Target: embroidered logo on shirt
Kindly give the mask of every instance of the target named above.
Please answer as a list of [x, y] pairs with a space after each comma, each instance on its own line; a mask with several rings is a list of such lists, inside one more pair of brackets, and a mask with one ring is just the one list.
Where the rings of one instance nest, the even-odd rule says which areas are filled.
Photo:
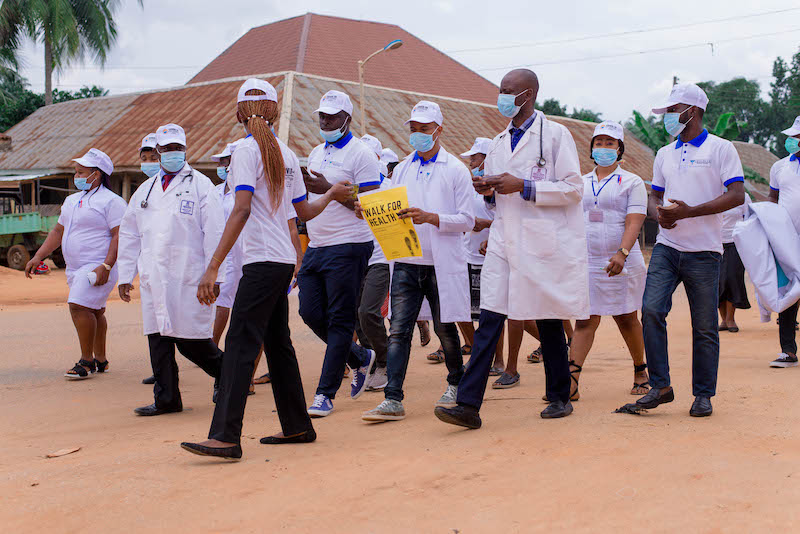
[[182, 200], [180, 206], [180, 213], [183, 214], [191, 215], [193, 214], [194, 202], [192, 201], [186, 200]]
[[711, 165], [711, 161], [713, 161], [709, 158], [699, 158], [697, 159], [690, 159], [688, 160], [690, 165], [692, 166], [699, 167], [710, 167]]

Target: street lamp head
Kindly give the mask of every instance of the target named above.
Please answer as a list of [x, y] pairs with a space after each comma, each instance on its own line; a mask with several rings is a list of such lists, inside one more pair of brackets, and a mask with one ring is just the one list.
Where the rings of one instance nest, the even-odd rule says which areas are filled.
[[397, 39], [388, 43], [383, 49], [385, 51], [390, 50], [394, 50], [402, 46], [403, 42], [402, 40], [398, 39]]

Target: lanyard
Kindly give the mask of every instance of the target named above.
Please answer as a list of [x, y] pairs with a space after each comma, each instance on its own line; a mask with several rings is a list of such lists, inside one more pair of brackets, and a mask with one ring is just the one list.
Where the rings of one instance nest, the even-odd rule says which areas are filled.
[[618, 177], [618, 175], [610, 175], [596, 193], [593, 179], [591, 183], [592, 185], [592, 190], [594, 198], [594, 203], [596, 207], [598, 203], [598, 199], [599, 195], [608, 183], [612, 181], [613, 178]]

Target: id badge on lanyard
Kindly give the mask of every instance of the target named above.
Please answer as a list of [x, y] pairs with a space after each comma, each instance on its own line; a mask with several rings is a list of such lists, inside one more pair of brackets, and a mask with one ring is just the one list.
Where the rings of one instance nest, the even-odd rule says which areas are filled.
[[594, 201], [594, 205], [589, 211], [589, 222], [602, 223], [604, 220], [604, 211], [599, 207], [598, 202], [599, 195], [606, 186], [617, 175], [611, 175], [606, 181], [595, 193], [594, 179], [591, 183], [592, 185], [592, 190]]

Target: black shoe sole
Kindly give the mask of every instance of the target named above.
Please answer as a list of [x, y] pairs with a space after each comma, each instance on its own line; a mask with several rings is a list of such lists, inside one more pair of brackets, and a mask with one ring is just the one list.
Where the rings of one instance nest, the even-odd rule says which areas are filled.
[[706, 417], [711, 416], [713, 412], [701, 412], [703, 413], [698, 412], [694, 412], [690, 411], [690, 416], [693, 417]]
[[565, 407], [563, 411], [548, 414], [543, 412], [540, 413], [540, 417], [544, 419], [550, 419], [561, 418], [566, 417], [572, 414], [574, 410], [570, 405], [569, 407]]
[[477, 425], [473, 423], [472, 424], [462, 419], [453, 416], [448, 412], [444, 411], [444, 409], [438, 406], [434, 411], [435, 416], [440, 420], [445, 423], [470, 429], [478, 429], [482, 426], [482, 422], [479, 419]]
[[311, 435], [307, 432], [297, 436], [286, 438], [276, 438], [272, 436], [264, 437], [260, 439], [260, 444], [271, 445], [292, 444], [311, 443], [315, 441], [317, 437], [316, 432]]
[[181, 443], [181, 448], [193, 454], [206, 457], [210, 457], [223, 459], [231, 461], [240, 461], [241, 457], [223, 455], [211, 453], [198, 449], [192, 447], [191, 444], [185, 443]]

